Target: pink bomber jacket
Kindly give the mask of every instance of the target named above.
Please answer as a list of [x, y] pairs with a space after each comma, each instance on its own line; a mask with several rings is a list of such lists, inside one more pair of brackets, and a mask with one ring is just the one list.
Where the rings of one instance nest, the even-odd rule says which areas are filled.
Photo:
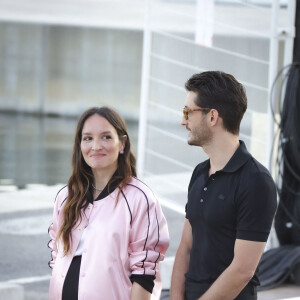
[[169, 235], [166, 220], [157, 199], [149, 188], [142, 182], [133, 177], [129, 184], [120, 193], [118, 204], [115, 206], [116, 197], [118, 192], [118, 188], [106, 197], [89, 205], [84, 213], [85, 217], [73, 228], [71, 251], [64, 257], [62, 241], [56, 241], [56, 234], [62, 223], [62, 212], [68, 191], [66, 186], [59, 192], [56, 199], [53, 216], [53, 222], [49, 229], [50, 239], [49, 246], [52, 251], [52, 260], [49, 264], [53, 269], [50, 282], [49, 295], [49, 300], [61, 300], [64, 280], [82, 235], [85, 228], [85, 239], [81, 262], [78, 292], [78, 300], [129, 300], [132, 284], [129, 278], [131, 274], [156, 275], [155, 285], [151, 299], [160, 299], [161, 283], [159, 264], [163, 259], [169, 244]]

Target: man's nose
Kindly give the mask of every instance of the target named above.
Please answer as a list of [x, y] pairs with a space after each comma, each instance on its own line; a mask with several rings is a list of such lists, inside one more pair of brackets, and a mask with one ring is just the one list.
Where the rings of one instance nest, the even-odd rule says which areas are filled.
[[187, 125], [187, 121], [184, 116], [183, 116], [181, 120], [181, 125], [186, 126]]

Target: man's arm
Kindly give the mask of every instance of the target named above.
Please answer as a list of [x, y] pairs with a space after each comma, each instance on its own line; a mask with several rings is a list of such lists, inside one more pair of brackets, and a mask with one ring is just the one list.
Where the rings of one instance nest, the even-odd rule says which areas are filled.
[[192, 230], [189, 220], [185, 219], [181, 240], [176, 254], [172, 274], [170, 294], [170, 300], [184, 300], [184, 296], [185, 288], [184, 284], [185, 282], [185, 278], [184, 274], [187, 272], [189, 265], [191, 246], [192, 248]]
[[237, 239], [235, 243], [234, 252], [234, 257], [232, 262], [217, 279], [203, 296], [200, 297], [199, 300], [231, 300], [237, 297], [244, 287], [246, 286], [253, 276], [257, 267], [265, 246], [266, 242], [259, 242], [243, 240]]

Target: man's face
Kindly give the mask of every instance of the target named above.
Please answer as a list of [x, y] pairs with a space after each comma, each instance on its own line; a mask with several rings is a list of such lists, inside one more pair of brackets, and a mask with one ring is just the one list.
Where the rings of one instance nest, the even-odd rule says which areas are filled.
[[185, 126], [188, 131], [188, 141], [187, 141], [189, 145], [201, 146], [202, 147], [210, 143], [212, 139], [212, 133], [208, 124], [208, 120], [209, 114], [206, 114], [199, 110], [202, 107], [196, 106], [195, 101], [198, 95], [194, 92], [190, 91], [187, 95], [185, 103], [185, 107], [188, 111], [187, 116], [188, 120], [187, 121], [183, 115], [181, 125]]

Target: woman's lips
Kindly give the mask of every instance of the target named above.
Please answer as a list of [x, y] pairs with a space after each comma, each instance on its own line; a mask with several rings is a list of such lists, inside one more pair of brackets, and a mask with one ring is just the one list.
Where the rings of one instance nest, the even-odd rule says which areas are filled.
[[90, 155], [90, 157], [103, 157], [106, 155], [104, 154], [94, 154]]

